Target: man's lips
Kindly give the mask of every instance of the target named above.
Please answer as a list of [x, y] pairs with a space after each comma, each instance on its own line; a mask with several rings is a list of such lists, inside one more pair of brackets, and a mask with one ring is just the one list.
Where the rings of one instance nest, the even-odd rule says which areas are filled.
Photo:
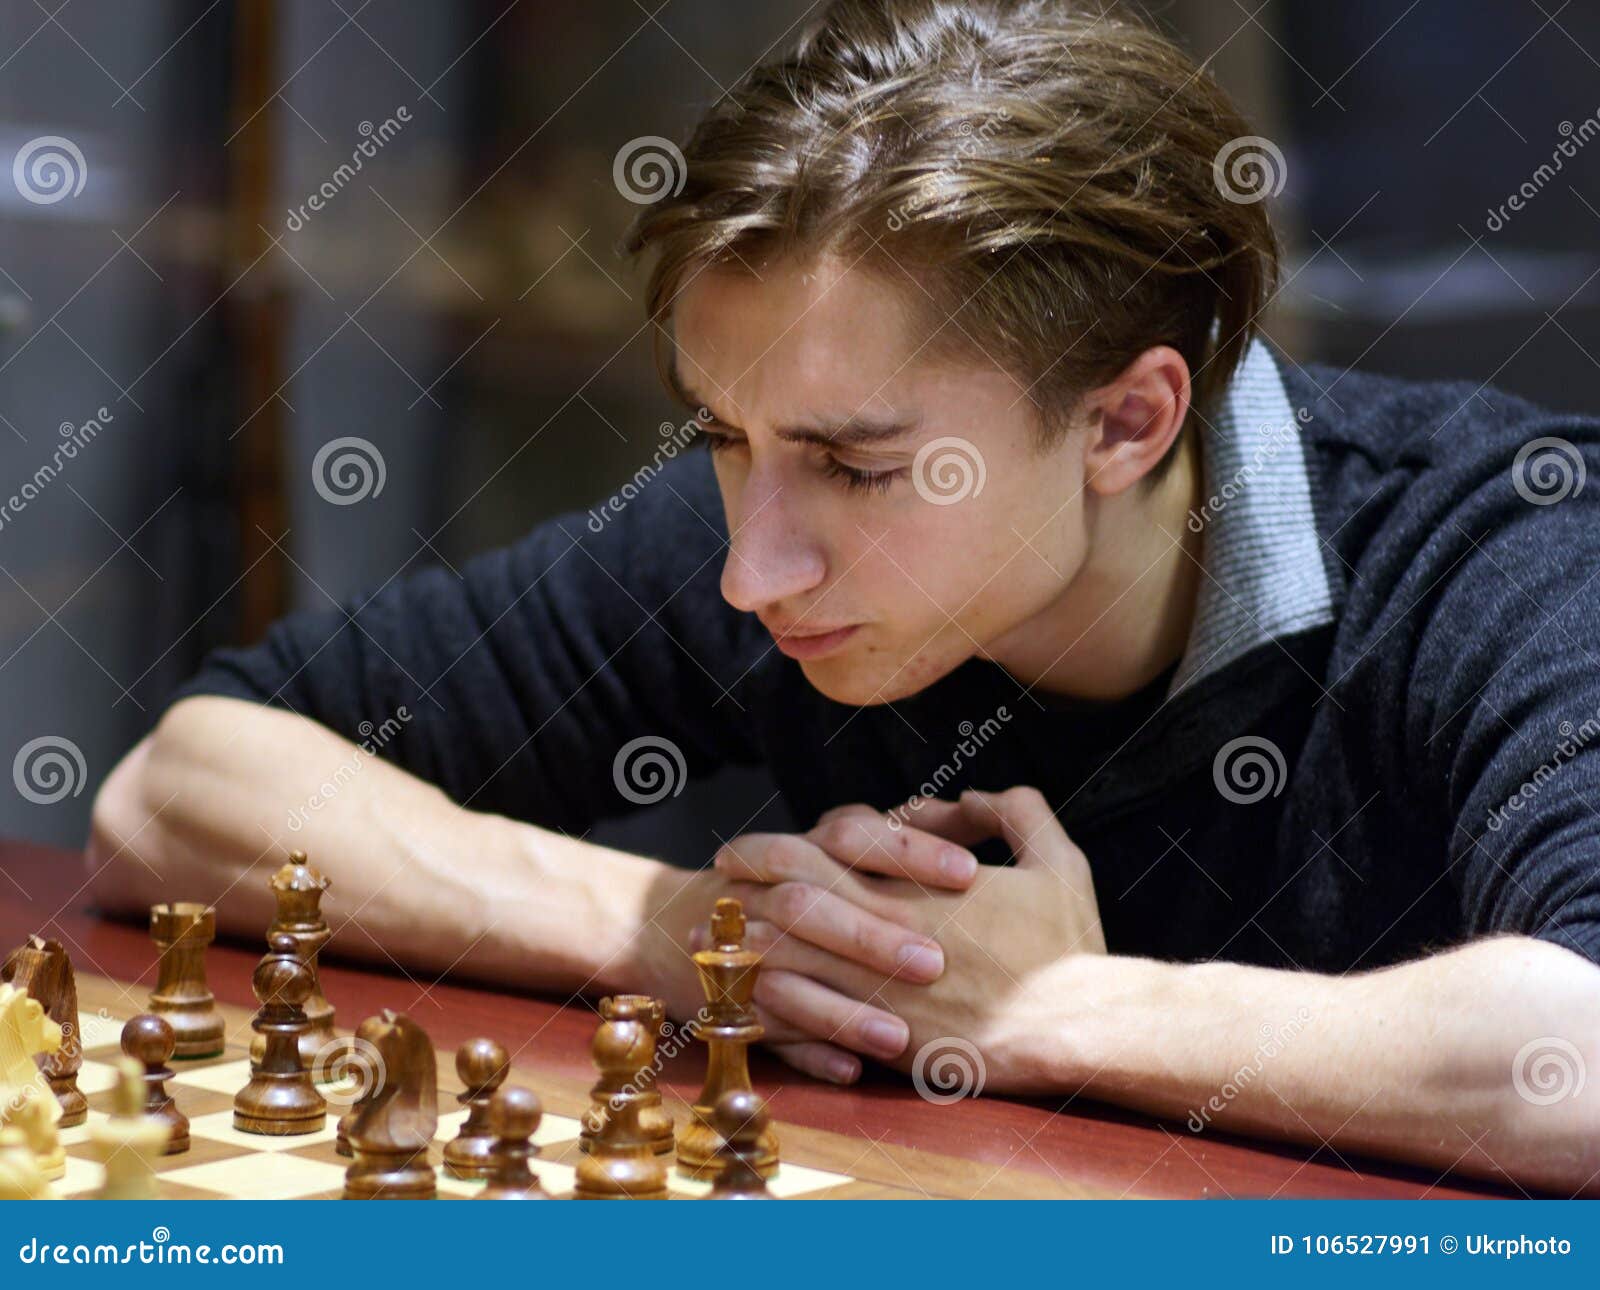
[[832, 652], [842, 646], [859, 628], [859, 623], [831, 629], [819, 630], [812, 627], [794, 628], [783, 631], [774, 630], [769, 626], [774, 636], [776, 647], [787, 656], [797, 659], [814, 659]]

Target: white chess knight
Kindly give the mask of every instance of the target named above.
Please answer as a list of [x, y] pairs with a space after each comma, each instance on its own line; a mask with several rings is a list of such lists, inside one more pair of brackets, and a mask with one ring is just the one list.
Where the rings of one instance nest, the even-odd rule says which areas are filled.
[[40, 1171], [46, 1179], [58, 1179], [65, 1173], [65, 1156], [57, 1127], [63, 1111], [35, 1059], [36, 1055], [57, 1053], [63, 1038], [61, 1027], [46, 1015], [43, 1005], [12, 983], [0, 984], [0, 1129], [17, 1126], [32, 1149]]

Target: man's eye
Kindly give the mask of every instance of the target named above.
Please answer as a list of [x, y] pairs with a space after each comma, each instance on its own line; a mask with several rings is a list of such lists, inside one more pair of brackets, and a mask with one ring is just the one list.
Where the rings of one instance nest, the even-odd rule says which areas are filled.
[[696, 437], [698, 442], [702, 443], [713, 453], [719, 453], [737, 445], [743, 441], [732, 436], [718, 432], [709, 430], [702, 427]]
[[840, 481], [847, 491], [868, 493], [873, 492], [882, 493], [887, 491], [895, 479], [904, 472], [904, 468], [878, 471], [864, 470], [852, 467], [831, 456], [824, 458], [823, 468], [826, 474]]

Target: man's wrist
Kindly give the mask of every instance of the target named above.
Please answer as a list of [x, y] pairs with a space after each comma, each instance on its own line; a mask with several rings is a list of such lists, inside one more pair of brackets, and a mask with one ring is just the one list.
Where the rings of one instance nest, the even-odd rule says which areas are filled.
[[1030, 978], [1008, 1042], [1026, 1082], [1043, 1090], [1091, 1094], [1114, 1087], [1140, 1065], [1141, 1037], [1148, 1033], [1153, 1019], [1166, 1008], [1185, 965], [1138, 958], [1097, 954], [1075, 954], [1055, 962]]
[[530, 892], [535, 907], [518, 920], [521, 942], [536, 979], [585, 993], [614, 993], [638, 988], [653, 932], [652, 906], [660, 897], [660, 887], [682, 877], [660, 862], [576, 839], [535, 826], [496, 817], [501, 846], [508, 847], [520, 879], [516, 888]]

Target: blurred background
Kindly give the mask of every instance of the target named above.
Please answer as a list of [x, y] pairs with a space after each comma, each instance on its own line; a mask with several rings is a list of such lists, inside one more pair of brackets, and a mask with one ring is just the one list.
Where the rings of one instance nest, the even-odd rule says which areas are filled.
[[[53, 749], [66, 777], [53, 785], [0, 776], [0, 835], [78, 846], [98, 783], [157, 718], [166, 695], [214, 644], [250, 642], [283, 611], [332, 604], [430, 564], [450, 564], [608, 494], [652, 454], [660, 422], [683, 419], [656, 384], [638, 278], [611, 251], [635, 209], [612, 178], [617, 153], [642, 135], [682, 139], [701, 110], [754, 63], [786, 45], [817, 6], [798, 0], [457, 0], [449, 5], [387, 0], [0, 0], [0, 497], [24, 501], [0, 512], [0, 752], [6, 768]], [[1471, 378], [1567, 409], [1600, 412], [1600, 7], [1546, 0], [1463, 6], [1451, 0], [1173, 0], [1147, 10], [1204, 60], [1286, 161], [1274, 208], [1290, 257], [1269, 330], [1290, 355], [1405, 376]], [[597, 839], [692, 864], [740, 829], [786, 824], [761, 776], [737, 772], [596, 833]], [[341, 503], [319, 496], [315, 472], [352, 437], [367, 441]]]

